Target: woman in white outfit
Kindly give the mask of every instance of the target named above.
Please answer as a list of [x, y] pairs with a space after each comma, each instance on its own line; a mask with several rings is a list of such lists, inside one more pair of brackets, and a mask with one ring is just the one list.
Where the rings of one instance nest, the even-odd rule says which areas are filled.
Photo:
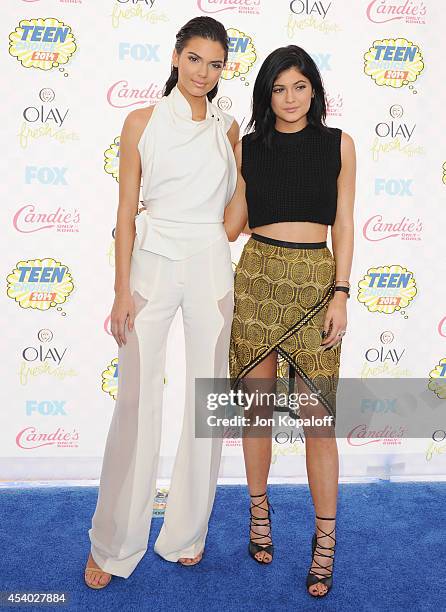
[[[173, 471], [164, 522], [155, 544], [155, 551], [166, 560], [192, 566], [201, 560], [214, 499], [222, 445], [221, 438], [196, 438], [194, 432], [195, 415], [194, 394], [195, 378], [222, 378], [227, 376], [229, 344], [233, 310], [233, 276], [229, 243], [223, 225], [224, 210], [235, 190], [237, 172], [233, 149], [238, 139], [238, 124], [212, 103], [228, 51], [227, 35], [223, 25], [210, 17], [198, 17], [188, 22], [177, 34], [171, 75], [165, 86], [164, 96], [155, 106], [131, 112], [125, 120], [120, 142], [120, 187], [116, 234], [116, 265], [115, 298], [111, 319], [112, 332], [118, 344], [119, 375], [117, 400], [106, 443], [97, 504], [90, 531], [91, 551], [85, 572], [85, 580], [91, 588], [104, 588], [113, 576], [129, 577], [147, 550], [156, 480], [160, 445], [163, 386], [167, 334], [176, 311], [181, 307], [184, 322], [186, 362], [186, 393], [183, 426]], [[135, 219], [142, 176], [144, 208]]]

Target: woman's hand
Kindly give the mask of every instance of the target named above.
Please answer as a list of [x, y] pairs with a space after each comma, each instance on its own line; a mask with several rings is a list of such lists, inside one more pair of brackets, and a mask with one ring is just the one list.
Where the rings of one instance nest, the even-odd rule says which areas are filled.
[[325, 350], [326, 349], [331, 348], [341, 340], [343, 335], [339, 336], [340, 332], [345, 332], [347, 325], [347, 311], [346, 306], [347, 296], [344, 292], [336, 291], [334, 296], [330, 301], [328, 306], [324, 323], [324, 328], [325, 336], [321, 343]]
[[116, 293], [111, 314], [111, 328], [112, 334], [116, 341], [119, 347], [120, 347], [126, 343], [125, 331], [126, 321], [128, 326], [128, 330], [132, 332], [134, 325], [135, 312], [134, 307], [134, 302], [130, 291], [123, 291], [125, 292]]

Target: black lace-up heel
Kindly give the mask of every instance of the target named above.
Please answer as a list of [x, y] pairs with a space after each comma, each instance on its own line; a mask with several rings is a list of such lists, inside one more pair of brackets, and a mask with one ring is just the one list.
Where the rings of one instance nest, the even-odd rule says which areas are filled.
[[[332, 586], [333, 581], [334, 559], [336, 540], [333, 534], [335, 530], [335, 526], [328, 534], [318, 526], [316, 526], [316, 530], [320, 531], [321, 535], [317, 536], [315, 531], [312, 538], [312, 564], [307, 576], [306, 583], [307, 589], [315, 584], [320, 583], [327, 587], [327, 591], [321, 595], [312, 595], [315, 597], [322, 597], [328, 594]], [[329, 558], [333, 561], [330, 566], [326, 567], [320, 564], [314, 555], [321, 557]], [[332, 540], [333, 544], [332, 546], [323, 546], [317, 541], [325, 537], [329, 537]], [[316, 516], [316, 519], [321, 520], [330, 520], [334, 522], [335, 518], [328, 518]], [[331, 551], [331, 554], [326, 554], [326, 551]], [[313, 594], [309, 591], [311, 595]]]
[[[250, 522], [250, 529], [255, 535], [255, 537], [250, 537], [248, 550], [251, 557], [257, 561], [258, 563], [267, 564], [272, 562], [274, 547], [272, 543], [271, 524], [270, 508], [274, 514], [274, 510], [268, 499], [266, 492], [260, 495], [250, 495], [251, 498], [263, 498], [257, 503], [251, 502], [250, 513], [251, 517]], [[265, 510], [262, 505], [266, 499], [268, 510], [267, 510], [269, 516], [261, 518], [253, 514], [253, 509], [258, 508]], [[265, 561], [257, 559], [256, 554], [263, 551], [270, 555], [271, 559], [270, 561]], [[260, 534], [254, 530], [255, 527], [263, 527], [269, 525], [269, 532], [266, 534]], [[257, 541], [264, 538], [268, 538], [271, 542], [270, 544], [258, 544]]]

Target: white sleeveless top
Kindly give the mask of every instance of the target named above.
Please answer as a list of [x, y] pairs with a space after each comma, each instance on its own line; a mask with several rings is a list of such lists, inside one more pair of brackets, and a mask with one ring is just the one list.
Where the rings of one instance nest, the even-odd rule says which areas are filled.
[[206, 119], [194, 122], [190, 105], [176, 85], [169, 95], [162, 98], [155, 106], [138, 144], [142, 168], [142, 193], [144, 208], [135, 218], [136, 232], [140, 248], [177, 260], [191, 256], [225, 235], [223, 223], [224, 210], [235, 190], [237, 175], [235, 158], [227, 133], [234, 119], [206, 99], [207, 109]]

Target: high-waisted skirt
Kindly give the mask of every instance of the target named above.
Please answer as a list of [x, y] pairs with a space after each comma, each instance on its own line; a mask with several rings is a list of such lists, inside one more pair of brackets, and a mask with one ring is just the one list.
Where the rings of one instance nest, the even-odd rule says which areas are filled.
[[325, 243], [290, 243], [252, 234], [242, 252], [235, 274], [235, 309], [231, 335], [230, 352], [230, 374], [233, 389], [239, 387], [242, 380], [250, 371], [274, 350], [278, 355], [277, 377], [288, 380], [299, 375], [310, 391], [317, 394], [319, 402], [334, 419], [336, 415], [336, 393], [339, 374], [341, 342], [326, 350], [321, 344], [327, 307], [334, 293], [335, 279], [335, 259]]

